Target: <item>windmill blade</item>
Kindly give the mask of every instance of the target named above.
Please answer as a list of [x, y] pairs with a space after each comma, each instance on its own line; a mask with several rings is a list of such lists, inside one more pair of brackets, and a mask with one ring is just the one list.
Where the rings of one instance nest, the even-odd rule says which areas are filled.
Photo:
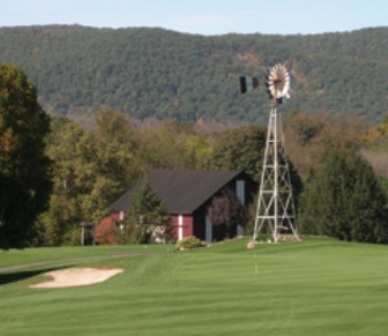
[[240, 93], [242, 94], [253, 90], [259, 87], [259, 81], [257, 77], [247, 76], [241, 76], [240, 79]]

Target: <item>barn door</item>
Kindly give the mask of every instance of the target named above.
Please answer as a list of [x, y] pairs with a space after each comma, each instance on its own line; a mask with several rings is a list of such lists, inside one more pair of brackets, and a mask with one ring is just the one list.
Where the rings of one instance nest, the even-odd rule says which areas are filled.
[[[245, 181], [243, 180], [237, 180], [236, 183], [236, 195], [243, 206], [245, 206]], [[244, 232], [244, 230], [242, 226], [238, 225], [237, 228], [237, 236], [242, 236]]]

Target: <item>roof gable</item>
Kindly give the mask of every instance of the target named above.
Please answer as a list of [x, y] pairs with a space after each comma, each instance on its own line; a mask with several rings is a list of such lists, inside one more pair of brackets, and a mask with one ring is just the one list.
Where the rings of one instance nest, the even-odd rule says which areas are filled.
[[[164, 201], [165, 206], [168, 213], [192, 213], [215, 194], [234, 179], [243, 173], [239, 171], [204, 171], [182, 170], [154, 170], [146, 178], [152, 189], [159, 198]], [[143, 184], [144, 180], [137, 183], [134, 187], [124, 194], [108, 208], [111, 212], [120, 211], [126, 211], [130, 205], [132, 197]]]

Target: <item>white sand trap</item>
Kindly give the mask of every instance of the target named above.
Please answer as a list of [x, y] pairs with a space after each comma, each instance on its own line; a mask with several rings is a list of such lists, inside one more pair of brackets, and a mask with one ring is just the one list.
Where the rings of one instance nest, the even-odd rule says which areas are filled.
[[44, 274], [53, 278], [49, 280], [38, 284], [31, 285], [30, 288], [60, 288], [67, 287], [82, 286], [94, 284], [103, 282], [118, 274], [122, 273], [124, 271], [121, 269], [111, 269], [89, 268], [71, 268], [69, 269], [59, 270], [46, 273]]

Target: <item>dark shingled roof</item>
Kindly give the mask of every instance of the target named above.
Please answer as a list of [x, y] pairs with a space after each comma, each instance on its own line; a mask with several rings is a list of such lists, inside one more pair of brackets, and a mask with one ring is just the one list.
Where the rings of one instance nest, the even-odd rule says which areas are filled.
[[[151, 188], [160, 199], [164, 201], [165, 206], [168, 213], [182, 213], [191, 214], [237, 176], [244, 173], [237, 171], [204, 171], [154, 170], [146, 178]], [[132, 197], [140, 187], [144, 184], [144, 180], [139, 182], [132, 188], [109, 206], [109, 212], [127, 211], [129, 207]]]

